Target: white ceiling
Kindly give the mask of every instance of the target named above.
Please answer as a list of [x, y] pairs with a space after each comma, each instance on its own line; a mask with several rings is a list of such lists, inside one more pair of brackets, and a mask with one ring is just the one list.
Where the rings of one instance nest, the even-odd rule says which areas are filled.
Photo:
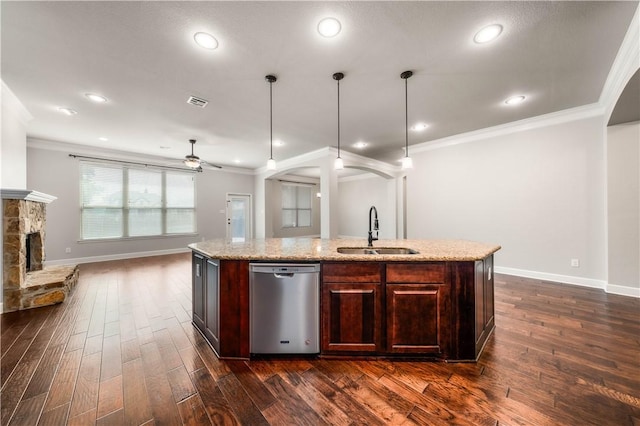
[[[602, 88], [638, 3], [626, 1], [580, 2], [98, 2], [1, 2], [1, 65], [2, 78], [34, 117], [27, 130], [30, 137], [181, 159], [190, 150], [188, 139], [197, 138], [196, 154], [207, 161], [225, 166], [255, 168], [264, 166], [269, 156], [269, 87], [264, 75], [275, 74], [279, 79], [273, 86], [273, 133], [286, 145], [274, 148], [274, 159], [281, 160], [336, 144], [336, 84], [331, 75], [339, 71], [346, 73], [341, 83], [341, 149], [395, 164], [404, 154], [404, 83], [399, 73], [411, 69], [415, 75], [408, 80], [410, 125], [421, 120], [431, 125], [422, 133], [409, 132], [410, 145], [599, 101]], [[491, 23], [501, 23], [505, 30], [497, 40], [482, 46], [471, 41], [476, 31]], [[317, 21], [330, 15], [341, 20], [342, 32], [335, 38], [325, 39], [316, 32]], [[192, 42], [196, 31], [210, 32], [221, 44], [215, 52], [202, 49]], [[514, 94], [525, 94], [528, 101], [518, 106], [505, 106], [503, 100]], [[190, 94], [211, 101], [204, 110], [185, 103]], [[94, 105], [83, 96], [87, 92], [103, 94], [110, 102]], [[79, 114], [69, 117], [57, 111], [58, 106], [76, 109]], [[360, 152], [350, 145], [363, 140], [370, 145]]]

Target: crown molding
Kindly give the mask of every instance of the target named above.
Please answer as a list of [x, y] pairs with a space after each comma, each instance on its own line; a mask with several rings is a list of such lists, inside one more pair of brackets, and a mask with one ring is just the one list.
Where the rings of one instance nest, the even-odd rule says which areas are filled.
[[639, 4], [633, 17], [624, 39], [617, 54], [604, 86], [598, 103], [604, 107], [605, 123], [608, 122], [619, 98], [629, 80], [640, 67], [640, 4]]
[[427, 151], [446, 147], [461, 144], [492, 138], [532, 129], [541, 128], [603, 115], [604, 109], [598, 102], [577, 107], [512, 122], [500, 125], [447, 137], [414, 145], [410, 146], [412, 153]]

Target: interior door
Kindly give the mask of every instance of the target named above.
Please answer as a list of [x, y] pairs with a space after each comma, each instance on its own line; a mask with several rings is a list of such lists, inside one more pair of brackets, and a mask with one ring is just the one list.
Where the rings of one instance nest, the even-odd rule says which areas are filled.
[[239, 242], [251, 239], [252, 233], [252, 223], [251, 219], [252, 215], [251, 196], [250, 194], [227, 194], [227, 209], [226, 213], [227, 217], [227, 230], [226, 234], [228, 239], [235, 242]]

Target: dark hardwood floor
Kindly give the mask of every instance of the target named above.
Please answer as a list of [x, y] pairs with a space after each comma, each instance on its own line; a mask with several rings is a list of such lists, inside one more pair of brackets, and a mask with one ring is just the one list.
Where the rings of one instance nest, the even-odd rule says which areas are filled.
[[289, 360], [219, 361], [191, 324], [190, 254], [81, 265], [80, 280], [70, 300], [61, 305], [1, 315], [1, 425], [66, 424], [132, 425], [229, 424], [256, 425], [324, 424], [517, 425], [640, 425], [640, 300], [584, 288], [505, 276], [495, 276], [496, 330], [478, 364], [368, 360], [293, 359]]

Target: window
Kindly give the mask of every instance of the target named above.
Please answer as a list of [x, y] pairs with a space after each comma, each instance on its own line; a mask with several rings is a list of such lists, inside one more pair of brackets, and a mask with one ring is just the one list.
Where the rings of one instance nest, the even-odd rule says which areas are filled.
[[195, 233], [195, 181], [193, 173], [148, 169], [131, 168], [123, 166], [80, 162], [81, 209], [81, 240], [87, 240]]
[[311, 187], [299, 185], [282, 183], [282, 228], [303, 227], [311, 227], [312, 198], [311, 197]]

